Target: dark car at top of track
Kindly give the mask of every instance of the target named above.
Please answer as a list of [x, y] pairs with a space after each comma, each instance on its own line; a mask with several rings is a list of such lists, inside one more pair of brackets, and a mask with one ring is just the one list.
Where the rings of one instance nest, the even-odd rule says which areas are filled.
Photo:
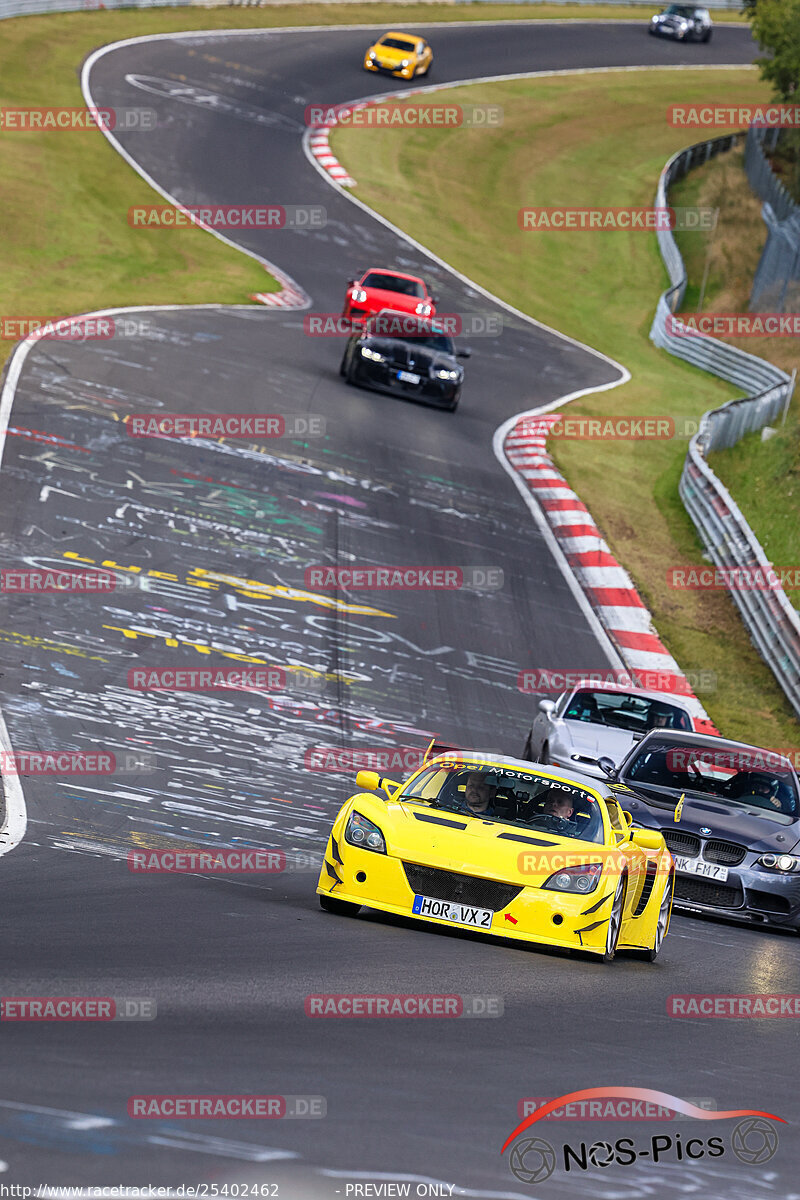
[[649, 29], [650, 35], [668, 37], [676, 40], [710, 42], [712, 35], [712, 22], [708, 9], [690, 4], [673, 3], [651, 18]]
[[632, 748], [615, 772], [607, 759], [609, 779], [624, 807], [631, 812], [635, 825], [661, 830], [674, 859], [676, 871], [674, 907], [749, 923], [800, 929], [800, 781], [790, 761], [779, 753], [714, 736], [680, 731], [654, 730]]
[[454, 411], [458, 406], [464, 375], [463, 368], [456, 359], [471, 355], [467, 347], [456, 350], [453, 340], [435, 320], [428, 320], [405, 313], [386, 310], [372, 318], [349, 338], [339, 371], [349, 383], [423, 402]]

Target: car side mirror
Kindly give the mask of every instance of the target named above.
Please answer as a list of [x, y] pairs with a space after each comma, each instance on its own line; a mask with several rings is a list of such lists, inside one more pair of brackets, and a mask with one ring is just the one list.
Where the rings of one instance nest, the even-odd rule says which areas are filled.
[[430, 299], [433, 304], [438, 304], [440, 300], [439, 295], [435, 294], [431, 294]]
[[366, 770], [362, 770], [357, 773], [356, 780], [357, 785], [365, 790], [376, 791], [380, 790], [384, 791], [387, 796], [391, 796], [401, 785], [394, 781], [379, 776], [378, 773]]
[[349, 288], [355, 286], [358, 281], [355, 279], [349, 279], [346, 285]]
[[597, 763], [604, 772], [604, 773], [610, 777], [614, 777], [616, 773], [616, 767], [612, 759], [606, 756], [602, 756], [597, 759]]
[[633, 823], [633, 819], [632, 815], [629, 811], [622, 809], [621, 812], [622, 817], [625, 821], [629, 829]]
[[456, 356], [462, 358], [467, 358], [471, 357], [471, 348], [467, 347], [463, 347], [456, 350]]
[[547, 715], [551, 715], [556, 706], [554, 700], [544, 699], [540, 701], [538, 706], [541, 712]]
[[631, 831], [631, 839], [635, 845], [644, 850], [651, 851], [657, 851], [662, 849], [663, 841], [663, 836], [659, 831], [647, 829], [635, 829]]

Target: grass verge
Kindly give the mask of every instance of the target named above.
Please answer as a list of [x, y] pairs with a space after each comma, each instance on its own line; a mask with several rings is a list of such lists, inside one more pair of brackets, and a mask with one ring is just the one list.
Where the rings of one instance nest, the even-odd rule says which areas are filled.
[[[668, 415], [680, 426], [736, 395], [730, 386], [652, 347], [648, 336], [657, 296], [667, 282], [654, 236], [642, 233], [520, 232], [516, 213], [523, 205], [651, 205], [658, 175], [667, 158], [686, 143], [686, 133], [667, 126], [664, 112], [671, 102], [763, 103], [768, 94], [754, 71], [648, 71], [487, 84], [447, 91], [452, 101], [502, 104], [505, 122], [499, 129], [337, 130], [334, 151], [359, 182], [358, 196], [467, 275], [522, 310], [606, 352], [629, 368], [633, 380], [621, 388], [581, 400], [570, 408], [577, 415]], [[662, 636], [685, 671], [716, 671], [718, 689], [702, 697], [717, 726], [728, 734], [772, 745], [793, 745], [800, 731], [788, 703], [747, 637], [735, 607], [726, 594], [671, 591], [665, 576], [669, 566], [702, 562], [700, 544], [676, 491], [687, 444], [686, 437], [663, 442], [557, 442], [555, 460], [587, 504], [614, 552], [632, 574]]]

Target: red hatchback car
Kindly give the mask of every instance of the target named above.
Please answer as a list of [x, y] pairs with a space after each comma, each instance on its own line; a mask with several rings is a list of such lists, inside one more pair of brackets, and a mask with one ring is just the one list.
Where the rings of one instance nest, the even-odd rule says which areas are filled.
[[366, 318], [386, 309], [396, 312], [406, 312], [427, 318], [435, 315], [435, 306], [438, 298], [430, 294], [424, 281], [419, 277], [383, 268], [371, 268], [365, 272], [361, 278], [349, 281], [342, 316], [348, 318]]

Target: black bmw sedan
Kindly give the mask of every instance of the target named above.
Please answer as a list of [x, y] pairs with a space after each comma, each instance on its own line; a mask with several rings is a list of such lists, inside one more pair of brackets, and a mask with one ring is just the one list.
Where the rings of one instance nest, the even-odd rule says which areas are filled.
[[470, 352], [466, 347], [456, 351], [453, 340], [442, 324], [434, 319], [421, 319], [407, 313], [382, 310], [349, 338], [340, 367], [340, 373], [348, 383], [416, 400], [454, 411], [458, 407], [464, 375], [463, 368], [456, 359], [469, 357]]
[[607, 773], [623, 807], [630, 812], [635, 825], [660, 829], [672, 854], [676, 868], [674, 906], [689, 912], [711, 914], [752, 924], [800, 928], [800, 782], [791, 761], [780, 753], [717, 737], [680, 731], [653, 730], [632, 748], [615, 772], [607, 759]]

